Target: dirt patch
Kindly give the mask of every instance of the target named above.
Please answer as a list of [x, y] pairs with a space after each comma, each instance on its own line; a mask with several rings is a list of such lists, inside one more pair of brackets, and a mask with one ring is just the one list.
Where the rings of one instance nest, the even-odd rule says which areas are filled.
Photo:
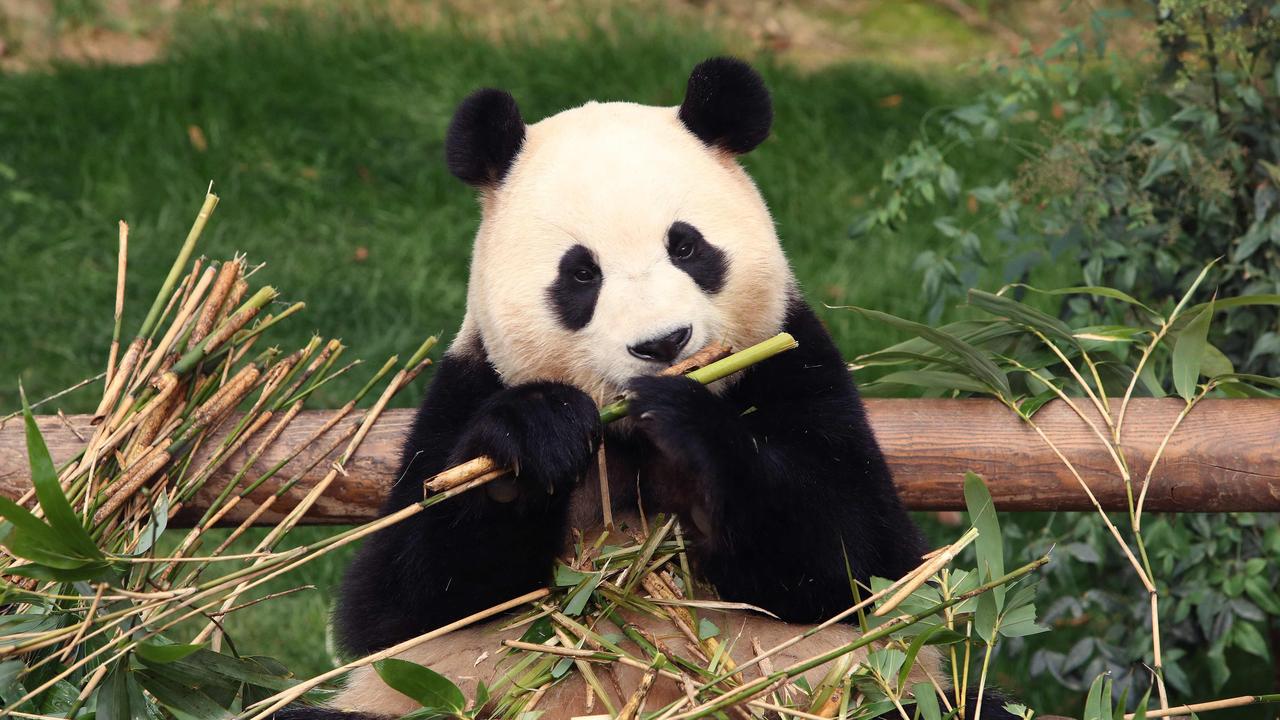
[[[1049, 46], [1063, 27], [1085, 22], [1087, 9], [1073, 6], [1065, 13], [1059, 11], [1059, 0], [994, 3], [991, 14], [980, 13], [962, 0], [653, 0], [613, 0], [589, 3], [584, 0], [450, 0], [433, 4], [406, 0], [274, 0], [249, 4], [236, 0], [35, 0], [0, 0], [0, 70], [23, 71], [59, 62], [127, 64], [147, 63], [163, 53], [180, 13], [205, 13], [215, 19], [263, 17], [269, 10], [284, 7], [337, 16], [377, 15], [409, 27], [433, 27], [452, 22], [496, 42], [518, 31], [552, 36], [594, 23], [607, 23], [610, 11], [621, 8], [636, 13], [662, 13], [723, 36], [733, 50], [747, 53], [766, 52], [806, 70], [859, 59], [901, 66], [949, 66], [1009, 54], [1025, 39], [1038, 49]], [[1134, 22], [1120, 28], [1119, 45], [1139, 52], [1149, 44]]]

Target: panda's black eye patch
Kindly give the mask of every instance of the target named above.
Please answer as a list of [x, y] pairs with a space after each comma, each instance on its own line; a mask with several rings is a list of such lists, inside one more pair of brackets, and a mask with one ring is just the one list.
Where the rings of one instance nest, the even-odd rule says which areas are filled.
[[682, 221], [674, 222], [668, 231], [667, 248], [670, 259], [675, 266], [688, 274], [704, 292], [714, 294], [723, 288], [727, 271], [727, 260], [723, 251], [707, 242], [700, 232], [694, 226]]
[[582, 245], [575, 245], [564, 253], [559, 262], [557, 278], [547, 290], [548, 298], [561, 324], [568, 330], [580, 330], [588, 325], [594, 313], [603, 279], [600, 269], [589, 249]]

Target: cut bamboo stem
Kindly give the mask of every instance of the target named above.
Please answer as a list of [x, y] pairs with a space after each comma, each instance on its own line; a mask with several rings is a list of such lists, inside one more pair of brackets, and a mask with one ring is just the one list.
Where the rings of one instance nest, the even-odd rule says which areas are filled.
[[[776, 336], [741, 351], [710, 362], [686, 373], [685, 376], [704, 384], [710, 384], [778, 354], [795, 348], [798, 344], [790, 334], [781, 333]], [[492, 479], [509, 471], [490, 458], [477, 457], [441, 472], [423, 482], [425, 494], [430, 495], [450, 490], [487, 476]], [[618, 420], [627, 414], [628, 402], [625, 398], [603, 406], [600, 411], [601, 422], [606, 424]], [[723, 354], [724, 348], [716, 344], [700, 351], [695, 357], [701, 356], [698, 361]]]

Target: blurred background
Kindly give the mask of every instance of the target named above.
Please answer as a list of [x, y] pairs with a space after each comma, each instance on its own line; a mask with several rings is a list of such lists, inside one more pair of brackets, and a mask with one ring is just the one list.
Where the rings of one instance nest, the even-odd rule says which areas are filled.
[[[1271, 3], [1014, 0], [885, 0], [587, 2], [492, 0], [276, 0], [258, 3], [211, 0], [0, 0], [0, 410], [17, 406], [17, 381], [41, 398], [100, 371], [111, 336], [119, 218], [131, 224], [126, 326], [136, 326], [211, 182], [222, 201], [200, 245], [211, 258], [244, 253], [286, 300], [308, 304], [279, 334], [299, 347], [313, 331], [342, 338], [354, 354], [375, 364], [438, 330], [449, 340], [463, 312], [468, 255], [479, 216], [471, 191], [448, 175], [442, 160], [443, 133], [455, 105], [473, 88], [492, 85], [512, 91], [529, 122], [592, 99], [678, 105], [690, 67], [707, 56], [733, 52], [758, 65], [773, 91], [777, 114], [773, 137], [742, 161], [758, 182], [807, 295], [815, 304], [855, 304], [936, 323], [963, 316], [955, 291], [1017, 280], [1043, 285], [1108, 284], [1162, 297], [1186, 288], [1185, 274], [1223, 252], [1132, 235], [1138, 216], [1148, 229], [1171, 223], [1160, 208], [1246, 205], [1233, 230], [1218, 230], [1233, 280], [1254, 291], [1280, 292], [1276, 199], [1253, 200], [1266, 178], [1205, 138], [1164, 170], [1143, 159], [1130, 180], [1113, 166], [1130, 162], [1126, 137], [1188, 142], [1150, 129], [1177, 116], [1180, 102], [1125, 105], [1153, 89], [1196, 82], [1182, 62], [1205, 49], [1206, 33], [1165, 28], [1171, 17], [1226, 21], [1257, 9], [1271, 33], [1277, 16]], [[1011, 520], [1010, 541], [1030, 554], [1056, 541], [1078, 569], [1050, 572], [1039, 601], [1057, 632], [1005, 644], [995, 682], [1043, 712], [1079, 713], [1084, 688], [1103, 669], [1145, 688], [1143, 621], [1133, 592], [1112, 597], [1092, 586], [1116, 563], [1094, 517], [1026, 516]], [[1249, 517], [1229, 524], [1187, 519], [1182, 549], [1226, 574], [1200, 580], [1194, 597], [1170, 603], [1170, 683], [1196, 698], [1262, 691], [1276, 684], [1274, 602], [1234, 584], [1230, 561], [1280, 555], [1280, 531]], [[227, 621], [239, 651], [269, 653], [304, 675], [332, 666], [326, 615], [345, 556], [305, 567], [312, 590], [277, 599]], [[1275, 71], [1259, 92], [1245, 72], [1218, 102], [1214, 133], [1252, 121], [1259, 139], [1250, 151], [1275, 159]], [[1240, 321], [1220, 343], [1240, 368], [1273, 369], [1280, 347], [1273, 315]], [[900, 339], [889, 330], [835, 310], [821, 314], [849, 358]], [[1101, 188], [1126, 220], [1112, 232], [1105, 223], [1041, 222], [1089, 217]], [[364, 378], [326, 387], [315, 407], [339, 405]], [[1225, 222], [1220, 213], [1177, 225], [1185, 235]], [[91, 393], [57, 401], [67, 413], [90, 410]], [[1188, 182], [1153, 201], [1158, 179]], [[1233, 549], [1252, 531], [1258, 536], [1244, 557]], [[396, 402], [414, 405], [425, 379]]]

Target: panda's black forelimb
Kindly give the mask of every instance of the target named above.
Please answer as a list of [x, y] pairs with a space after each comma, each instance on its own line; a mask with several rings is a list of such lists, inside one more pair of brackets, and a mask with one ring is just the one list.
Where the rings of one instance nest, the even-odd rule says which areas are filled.
[[686, 525], [701, 525], [692, 547], [697, 566], [724, 599], [758, 605], [791, 622], [819, 622], [854, 604], [851, 580], [866, 585], [872, 575], [896, 579], [919, 564], [923, 543], [920, 533], [901, 505], [847, 369], [836, 347], [809, 307], [797, 298], [792, 301], [785, 329], [798, 339], [799, 347], [747, 370], [740, 381], [720, 396], [685, 378], [645, 377], [633, 381], [631, 412], [639, 430], [694, 483], [692, 505], [701, 505], [701, 523], [696, 513]]
[[561, 541], [570, 489], [585, 473], [601, 435], [597, 405], [581, 391], [560, 383], [533, 383], [504, 388], [482, 353], [445, 356], [407, 439], [401, 471], [382, 512], [386, 515], [423, 499], [423, 480], [446, 468], [480, 455], [489, 455], [501, 465], [517, 468], [514, 482], [503, 489], [512, 497], [497, 497], [483, 490], [470, 491], [370, 536], [346, 572], [336, 612], [335, 627], [340, 645], [351, 654], [368, 654], [544, 585]]

